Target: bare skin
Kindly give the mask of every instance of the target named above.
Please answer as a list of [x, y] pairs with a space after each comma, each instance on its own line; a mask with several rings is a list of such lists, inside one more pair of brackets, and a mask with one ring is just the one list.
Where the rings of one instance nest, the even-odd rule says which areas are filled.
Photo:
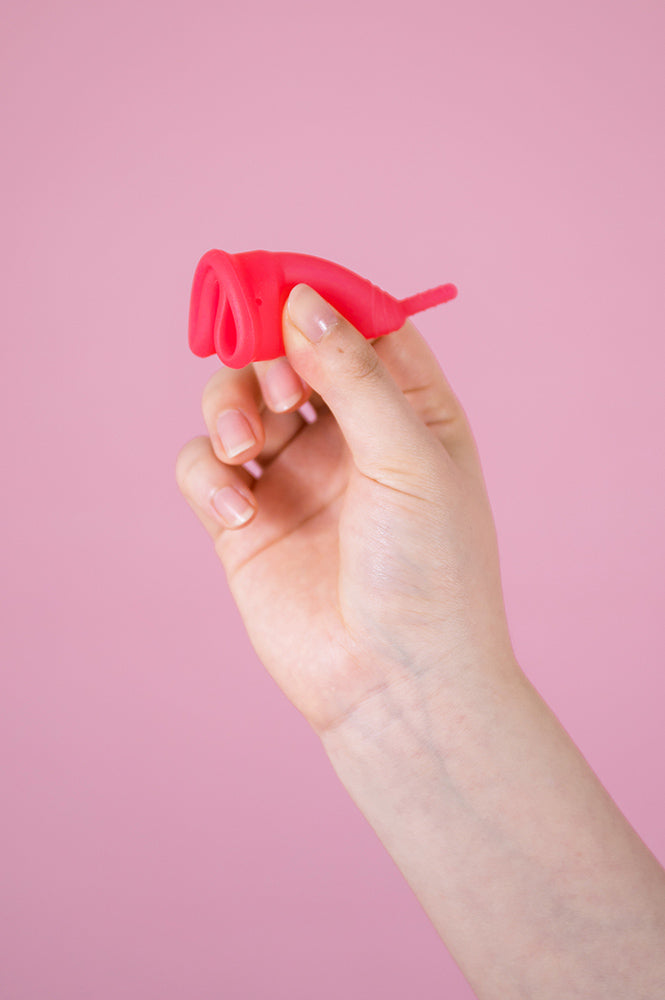
[[[370, 343], [307, 287], [294, 288], [282, 316], [287, 358], [215, 373], [203, 392], [203, 411], [209, 435], [189, 441], [177, 458], [177, 484], [212, 538], [253, 645], [271, 675], [318, 734], [337, 774], [390, 853], [481, 1000], [521, 998], [665, 998], [665, 873], [620, 812], [516, 662], [506, 621], [494, 524], [475, 443], [465, 414], [423, 338], [410, 321], [397, 332]], [[255, 458], [265, 471], [257, 481], [242, 465]], [[298, 410], [309, 399], [318, 417], [308, 424]], [[232, 452], [221, 443], [220, 425]]]

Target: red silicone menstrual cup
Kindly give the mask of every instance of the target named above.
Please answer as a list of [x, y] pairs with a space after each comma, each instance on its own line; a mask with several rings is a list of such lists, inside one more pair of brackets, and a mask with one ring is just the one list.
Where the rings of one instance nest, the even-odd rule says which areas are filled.
[[369, 339], [400, 329], [408, 316], [454, 298], [458, 292], [453, 284], [443, 285], [402, 300], [397, 300], [367, 280], [340, 265], [314, 256], [283, 252], [253, 251], [233, 254], [213, 248], [203, 255], [196, 268], [191, 294], [189, 318], [189, 344], [194, 354], [203, 358], [216, 353], [224, 364], [233, 368], [241, 368], [253, 361], [270, 359], [284, 354], [282, 331], [282, 311], [291, 289], [300, 282], [310, 285]]

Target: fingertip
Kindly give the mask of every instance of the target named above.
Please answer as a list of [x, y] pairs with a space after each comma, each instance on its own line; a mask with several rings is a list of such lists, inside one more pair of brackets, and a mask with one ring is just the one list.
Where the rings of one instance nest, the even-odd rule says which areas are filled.
[[238, 407], [230, 407], [219, 412], [216, 419], [212, 439], [213, 447], [217, 456], [221, 461], [234, 465], [239, 465], [257, 456], [263, 446], [265, 435], [262, 421], [257, 411], [251, 414]]
[[[317, 411], [309, 398], [300, 406], [298, 411], [306, 423], [310, 424], [316, 422], [318, 418]], [[311, 388], [309, 395], [311, 395]]]
[[304, 284], [299, 284], [292, 289], [286, 304], [289, 319], [294, 328], [312, 344], [316, 345], [322, 340], [336, 327], [345, 321], [335, 308], [313, 288]]
[[293, 286], [290, 291], [285, 304], [285, 311], [288, 319], [293, 325], [297, 326], [297, 322], [296, 318], [297, 312], [297, 300], [304, 296], [305, 298], [314, 291], [308, 284], [301, 282]]
[[255, 364], [255, 369], [265, 404], [273, 413], [282, 414], [291, 412], [299, 408], [308, 398], [310, 388], [294, 368], [287, 356], [283, 355], [272, 360]]
[[249, 523], [257, 513], [257, 503], [251, 488], [252, 476], [244, 469], [233, 469], [219, 461], [214, 453], [210, 439], [202, 436], [190, 441], [182, 448], [176, 460], [176, 478], [180, 491], [208, 532], [213, 538], [217, 537], [221, 529], [235, 529]]
[[222, 486], [213, 492], [210, 500], [212, 508], [224, 528], [234, 530], [243, 527], [251, 522], [257, 513], [257, 505], [254, 497], [250, 490], [237, 483]]

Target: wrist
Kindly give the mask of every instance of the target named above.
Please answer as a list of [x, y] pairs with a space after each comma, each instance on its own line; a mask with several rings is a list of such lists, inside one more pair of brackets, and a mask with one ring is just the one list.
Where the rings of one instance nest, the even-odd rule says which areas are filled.
[[374, 781], [396, 783], [403, 779], [413, 788], [447, 768], [451, 757], [462, 753], [465, 740], [477, 743], [481, 736], [497, 729], [509, 705], [529, 691], [537, 697], [511, 651], [507, 653], [475, 659], [440, 671], [430, 670], [394, 683], [363, 700], [334, 724], [318, 734], [325, 750], [338, 775], [354, 798], [361, 785], [369, 792]]

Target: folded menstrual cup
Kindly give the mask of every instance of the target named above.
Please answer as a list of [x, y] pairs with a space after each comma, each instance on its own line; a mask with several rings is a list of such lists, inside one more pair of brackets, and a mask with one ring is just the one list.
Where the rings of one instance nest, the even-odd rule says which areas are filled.
[[227, 367], [241, 368], [253, 361], [271, 359], [284, 354], [282, 330], [282, 311], [291, 289], [299, 282], [310, 285], [368, 339], [381, 336], [401, 328], [408, 316], [454, 298], [458, 292], [453, 284], [443, 285], [402, 300], [397, 300], [367, 280], [340, 265], [314, 256], [283, 252], [253, 251], [233, 254], [213, 248], [203, 255], [196, 268], [191, 294], [189, 318], [189, 344], [194, 354], [203, 358], [215, 353]]

